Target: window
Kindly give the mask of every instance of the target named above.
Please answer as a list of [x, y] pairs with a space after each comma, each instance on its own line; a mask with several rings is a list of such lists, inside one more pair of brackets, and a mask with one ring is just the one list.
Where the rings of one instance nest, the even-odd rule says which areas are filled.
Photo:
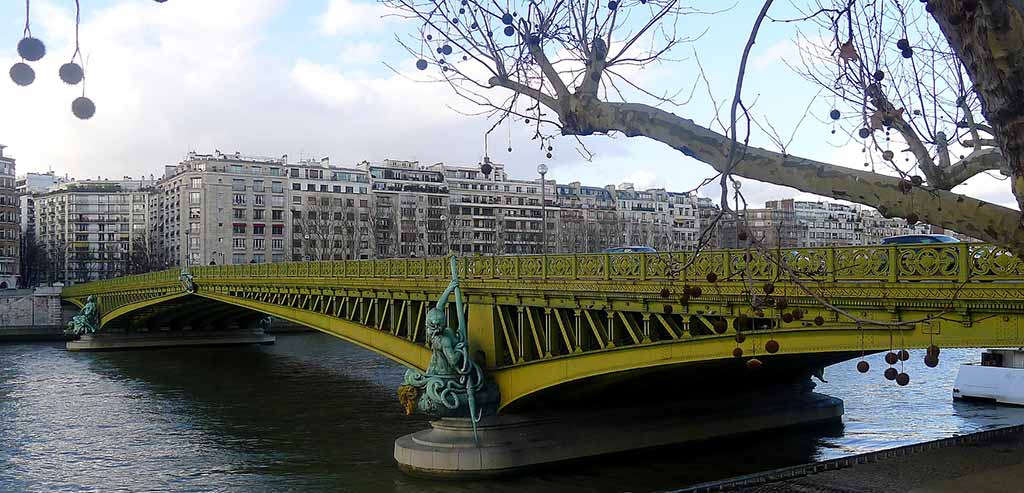
[[233, 179], [232, 182], [232, 190], [235, 191], [245, 191], [245, 184], [244, 180], [240, 179]]
[[255, 224], [257, 225], [253, 225], [253, 231], [252, 231], [254, 235], [265, 235], [265, 225], [261, 224]]
[[198, 234], [200, 229], [200, 223], [192, 222], [194, 223], [189, 223], [189, 234]]
[[255, 195], [254, 198], [254, 205], [259, 206], [264, 206], [265, 204], [265, 200], [264, 202], [265, 196], [263, 195]]
[[272, 220], [282, 220], [283, 218], [283, 211], [281, 210], [272, 210], [271, 213], [272, 217], [271, 215]]
[[245, 209], [233, 209], [233, 213], [232, 217], [235, 219], [244, 219], [245, 217]]
[[284, 255], [279, 253], [275, 253], [273, 254], [272, 255], [272, 262], [283, 262], [284, 260]]
[[200, 248], [200, 238], [194, 236], [190, 236], [189, 239], [189, 248], [194, 250]]
[[246, 198], [245, 194], [233, 194], [232, 204], [237, 205], [244, 205], [246, 202]]
[[283, 188], [283, 183], [279, 181], [273, 181], [271, 185], [271, 191], [274, 193], [283, 193], [284, 189]]
[[201, 192], [190, 192], [189, 195], [189, 203], [192, 204], [200, 204], [201, 198]]
[[232, 230], [233, 234], [245, 234], [246, 230], [246, 225], [242, 224], [234, 224]]
[[299, 191], [301, 191], [301, 184], [299, 183], [292, 183], [292, 190]]
[[256, 219], [264, 219], [265, 214], [265, 210], [261, 209], [257, 209], [253, 210], [253, 218]]
[[303, 197], [295, 195], [297, 196], [293, 196], [292, 204], [301, 205], [302, 203], [302, 198]]
[[319, 188], [320, 191], [323, 192], [327, 192], [328, 190], [328, 185], [322, 184], [321, 184]]
[[241, 165], [233, 164], [234, 165], [230, 165], [230, 172], [233, 173], [242, 173], [243, 169]]
[[234, 253], [232, 256], [232, 263], [235, 264], [244, 264], [245, 262], [245, 254], [243, 253]]
[[265, 245], [265, 240], [262, 238], [254, 238], [253, 241], [253, 249], [256, 250], [263, 250], [266, 248]]
[[245, 249], [246, 247], [246, 239], [244, 238], [233, 238], [232, 241], [232, 247], [237, 250], [240, 249]]
[[272, 249], [275, 250], [283, 250], [284, 246], [284, 240], [282, 239], [274, 238], [276, 239], [272, 239]]
[[272, 176], [281, 176], [281, 172], [280, 168], [271, 167], [270, 169], [269, 167], [269, 174]]
[[253, 183], [252, 188], [254, 192], [264, 192], [265, 188], [264, 187], [264, 181], [262, 180], [254, 180]]
[[316, 185], [314, 184], [307, 184], [306, 190], [309, 191], [316, 191]]
[[253, 257], [253, 261], [256, 263], [264, 263], [265, 261], [265, 255], [263, 254], [254, 254]]
[[190, 183], [190, 187], [193, 189], [200, 189], [202, 186], [202, 178], [200, 177], [192, 177]]
[[272, 226], [272, 235], [283, 235], [283, 233], [284, 225], [276, 224]]

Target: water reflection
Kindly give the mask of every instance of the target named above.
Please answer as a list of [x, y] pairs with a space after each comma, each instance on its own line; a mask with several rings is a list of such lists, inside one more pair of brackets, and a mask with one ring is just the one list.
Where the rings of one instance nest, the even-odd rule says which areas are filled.
[[523, 491], [644, 491], [674, 488], [697, 482], [871, 450], [1024, 421], [1024, 409], [952, 403], [949, 394], [958, 362], [976, 359], [978, 351], [943, 350], [940, 368], [927, 369], [916, 352], [906, 366], [913, 382], [905, 389], [883, 379], [881, 354], [869, 358], [873, 372], [861, 376], [850, 362], [830, 367], [817, 390], [846, 400], [845, 424], [798, 430], [786, 430], [561, 465], [523, 477], [494, 481], [443, 483], [407, 478], [396, 469], [391, 456], [394, 438], [424, 427], [424, 420], [404, 417], [393, 393], [405, 370], [379, 356], [320, 334], [281, 336], [276, 346], [98, 353], [68, 353], [51, 344], [0, 345], [0, 479], [0, 491], [134, 491], [157, 490], [196, 491]]

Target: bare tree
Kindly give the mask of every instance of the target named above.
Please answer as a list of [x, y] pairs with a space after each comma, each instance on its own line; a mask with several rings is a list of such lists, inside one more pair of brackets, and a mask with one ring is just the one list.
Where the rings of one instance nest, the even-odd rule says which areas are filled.
[[128, 254], [128, 274], [137, 274], [158, 271], [168, 268], [171, 264], [170, 260], [163, 249], [157, 243], [155, 237], [148, 235], [136, 235], [132, 241], [131, 250]]
[[[418, 23], [418, 33], [403, 44], [419, 57], [418, 68], [434, 67], [458, 95], [489, 109], [499, 123], [509, 118], [535, 121], [537, 140], [548, 146], [555, 135], [619, 134], [652, 138], [712, 167], [720, 174], [723, 213], [730, 213], [728, 184], [732, 174], [877, 207], [883, 214], [928, 222], [1007, 246], [1024, 255], [1024, 230], [1021, 212], [949, 191], [980, 171], [1004, 169], [1012, 176], [1011, 192], [1024, 204], [1024, 44], [1024, 1], [956, 0], [926, 2], [859, 2], [852, 0], [813, 3], [803, 18], [777, 20], [810, 23], [831, 32], [823, 46], [842, 81], [838, 90], [846, 102], [860, 107], [858, 118], [850, 117], [850, 127], [867, 129], [872, 149], [891, 163], [891, 150], [878, 143], [876, 131], [892, 127], [911, 148], [923, 177], [892, 169], [859, 170], [791, 155], [779, 138], [777, 151], [747, 146], [754, 121], [742, 96], [746, 62], [774, 1], [766, 0], [752, 17], [753, 26], [740, 59], [732, 106], [725, 122], [718, 118], [717, 130], [657, 107], [675, 102], [672, 94], [657, 94], [629, 80], [629, 70], [672, 59], [673, 49], [688, 41], [680, 19], [697, 12], [673, 0], [608, 1], [558, 0], [491, 4], [472, 0], [384, 0], [387, 5]], [[973, 151], [954, 163], [946, 148], [956, 138]], [[936, 129], [935, 119], [940, 110], [954, 115], [951, 130]], [[625, 100], [629, 92], [653, 101], [650, 105]], [[925, 89], [928, 85], [957, 87], [955, 92]], [[930, 74], [945, 81], [942, 85], [926, 79]], [[918, 99], [918, 106], [896, 104]]]
[[355, 239], [356, 235], [355, 212], [346, 205], [345, 199], [327, 194], [307, 196], [307, 201], [301, 210], [293, 210], [293, 233], [301, 242], [300, 254], [305, 259], [316, 261], [336, 260], [348, 258], [353, 258], [357, 255]]

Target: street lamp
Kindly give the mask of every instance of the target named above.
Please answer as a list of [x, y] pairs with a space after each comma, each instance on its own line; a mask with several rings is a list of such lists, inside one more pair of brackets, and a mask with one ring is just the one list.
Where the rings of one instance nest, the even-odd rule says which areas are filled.
[[542, 222], [542, 226], [541, 241], [542, 239], [541, 253], [546, 255], [547, 251], [546, 226], [546, 193], [545, 176], [548, 171], [548, 168], [543, 162], [537, 166], [537, 171], [540, 176], [542, 201], [541, 202]]
[[441, 225], [443, 229], [443, 235], [445, 239], [445, 243], [447, 251], [450, 255], [452, 252], [452, 247], [451, 236], [452, 232], [450, 230], [448, 222], [448, 215], [442, 214], [438, 217], [441, 221]]

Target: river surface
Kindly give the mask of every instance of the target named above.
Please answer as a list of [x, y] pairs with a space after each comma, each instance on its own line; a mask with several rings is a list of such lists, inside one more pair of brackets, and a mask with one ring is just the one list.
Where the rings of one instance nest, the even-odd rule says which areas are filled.
[[0, 344], [0, 492], [45, 491], [239, 491], [367, 491], [430, 492], [657, 491], [762, 470], [902, 445], [1005, 425], [1024, 423], [1024, 409], [952, 402], [950, 393], [959, 363], [979, 359], [978, 350], [942, 350], [939, 368], [925, 368], [921, 352], [913, 352], [906, 370], [913, 380], [905, 389], [883, 379], [881, 354], [867, 357], [873, 368], [866, 376], [855, 372], [855, 360], [828, 368], [816, 391], [843, 398], [847, 410], [842, 425], [773, 432], [568, 464], [523, 477], [471, 482], [439, 482], [410, 478], [399, 472], [392, 459], [394, 438], [426, 427], [423, 419], [404, 416], [395, 397], [404, 369], [383, 357], [322, 334], [279, 335], [277, 345], [259, 347], [179, 349], [128, 352], [68, 353], [61, 344]]

